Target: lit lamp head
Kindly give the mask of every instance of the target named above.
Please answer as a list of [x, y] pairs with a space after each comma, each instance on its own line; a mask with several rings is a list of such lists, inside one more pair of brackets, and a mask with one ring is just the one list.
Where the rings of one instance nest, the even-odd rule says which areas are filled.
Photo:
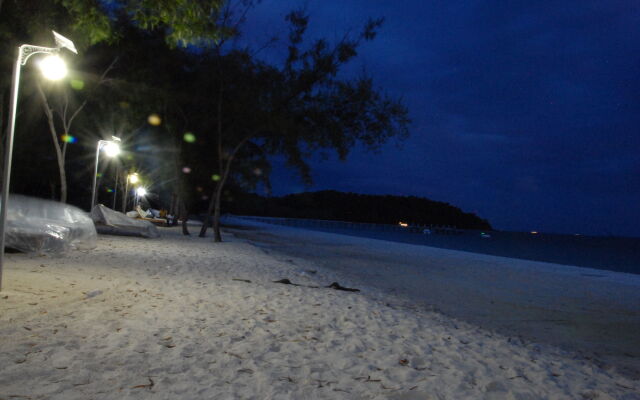
[[67, 74], [67, 68], [65, 62], [59, 56], [55, 55], [50, 55], [43, 58], [38, 64], [41, 71], [45, 78], [55, 81], [64, 78]]
[[45, 78], [55, 81], [64, 78], [67, 74], [67, 68], [63, 59], [56, 54], [61, 49], [65, 48], [74, 53], [77, 54], [77, 50], [72, 41], [52, 30], [56, 44], [56, 52], [45, 57], [38, 63], [39, 67]]
[[138, 174], [137, 173], [133, 173], [133, 174], [128, 175], [129, 182], [133, 183], [134, 184], [138, 182], [139, 180]]
[[138, 187], [136, 190], [136, 194], [140, 197], [144, 197], [147, 193], [146, 189], [143, 187]]
[[106, 155], [110, 157], [114, 157], [121, 153], [120, 152], [120, 147], [118, 143], [109, 141], [111, 142], [106, 143], [103, 149]]
[[119, 138], [120, 137], [112, 136], [112, 140], [108, 141], [100, 141], [105, 145], [102, 148], [107, 156], [112, 157], [112, 158], [120, 154], [121, 151], [120, 146], [121, 139]]

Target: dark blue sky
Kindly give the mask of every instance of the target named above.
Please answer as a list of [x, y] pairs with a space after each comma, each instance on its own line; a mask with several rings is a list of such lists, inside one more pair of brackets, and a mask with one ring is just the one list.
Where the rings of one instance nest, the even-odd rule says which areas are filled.
[[[349, 29], [356, 31], [370, 17], [386, 17], [386, 22], [375, 41], [362, 47], [358, 60], [350, 65], [348, 71], [357, 72], [364, 68], [384, 91], [404, 99], [413, 121], [410, 138], [399, 145], [391, 142], [375, 155], [355, 148], [346, 161], [313, 159], [314, 186], [307, 188], [277, 159], [273, 179], [274, 194], [326, 189], [379, 194], [416, 195], [450, 203], [488, 219], [497, 229], [640, 236], [640, 3], [630, 0], [500, 1], [354, 0], [265, 0], [250, 14], [245, 26], [246, 40], [286, 34], [283, 16], [291, 9], [304, 4], [311, 17], [309, 38], [338, 39]], [[284, 41], [262, 52], [272, 60], [285, 55]]]

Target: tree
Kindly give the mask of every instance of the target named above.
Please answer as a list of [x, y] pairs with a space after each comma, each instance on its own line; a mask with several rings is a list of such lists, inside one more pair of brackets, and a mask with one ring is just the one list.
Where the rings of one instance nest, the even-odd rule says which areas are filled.
[[[219, 226], [222, 192], [232, 171], [233, 162], [245, 146], [260, 138], [266, 153], [281, 153], [286, 155], [289, 164], [297, 168], [305, 181], [310, 182], [310, 169], [305, 160], [305, 149], [333, 149], [344, 159], [356, 141], [373, 150], [392, 136], [406, 137], [409, 120], [406, 108], [398, 101], [383, 95], [374, 89], [371, 78], [363, 77], [351, 80], [338, 79], [337, 75], [341, 67], [354, 58], [360, 43], [374, 39], [382, 20], [370, 20], [357, 37], [346, 36], [333, 46], [321, 38], [305, 49], [301, 49], [309, 18], [303, 12], [292, 12], [286, 18], [290, 25], [288, 56], [283, 66], [278, 68], [256, 60], [246, 51], [232, 51], [219, 58], [221, 71], [218, 75], [224, 78], [215, 103], [216, 127], [216, 151], [219, 173], [205, 221], [213, 214], [214, 241], [222, 241]], [[200, 236], [204, 236], [207, 228], [206, 222], [201, 229]], [[222, 112], [223, 103], [228, 112]]]
[[[42, 102], [49, 130], [56, 153], [57, 162], [60, 180], [60, 202], [67, 203], [67, 180], [65, 166], [68, 144], [77, 139], [71, 134], [73, 124], [77, 117], [87, 104], [89, 98], [85, 98], [80, 104], [73, 105], [69, 97], [73, 86], [69, 87], [57, 88], [63, 93], [58, 93], [53, 103], [49, 101], [40, 83], [36, 83], [37, 88]], [[102, 85], [106, 80], [108, 73], [114, 66], [117, 61], [116, 57], [111, 64], [106, 68], [95, 84], [97, 86]], [[75, 81], [75, 88], [80, 89], [85, 85], [83, 81]]]

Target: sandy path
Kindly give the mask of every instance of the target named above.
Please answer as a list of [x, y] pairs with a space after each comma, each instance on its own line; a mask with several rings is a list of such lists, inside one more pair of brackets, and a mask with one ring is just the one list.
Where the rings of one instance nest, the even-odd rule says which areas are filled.
[[322, 286], [336, 280], [347, 287], [357, 282], [301, 259], [276, 257], [259, 248], [227, 236], [228, 242], [214, 246], [210, 239], [184, 238], [175, 230], [162, 229], [163, 238], [151, 240], [101, 236], [95, 251], [74, 252], [58, 258], [9, 254], [4, 286], [0, 299], [0, 399], [331, 399], [574, 399], [640, 399], [638, 382], [556, 349], [512, 340], [450, 319], [438, 313], [403, 306], [403, 300], [364, 288], [363, 293], [348, 293], [328, 289], [276, 284], [271, 281], [286, 277], [300, 284]]
[[237, 223], [258, 227], [254, 229], [231, 230], [236, 235], [270, 251], [282, 258], [297, 257], [342, 274], [359, 283], [401, 296], [412, 302], [420, 302], [455, 317], [501, 333], [582, 352], [603, 362], [612, 364], [630, 376], [640, 379], [640, 276], [479, 254], [421, 246], [360, 238], [236, 220]]

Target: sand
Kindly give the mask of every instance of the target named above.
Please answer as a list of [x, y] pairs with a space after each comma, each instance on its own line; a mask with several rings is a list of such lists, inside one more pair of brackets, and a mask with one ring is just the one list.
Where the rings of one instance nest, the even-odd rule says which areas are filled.
[[[227, 233], [223, 244], [213, 244], [210, 238], [182, 237], [177, 229], [165, 228], [160, 239], [100, 236], [96, 250], [71, 252], [63, 257], [8, 254], [3, 289], [0, 295], [0, 399], [121, 399], [125, 398], [184, 399], [532, 399], [640, 399], [640, 382], [573, 352], [488, 331], [377, 289], [365, 276], [358, 278], [356, 272], [344, 273], [301, 258], [285, 257], [267, 244], [256, 245]], [[354, 293], [323, 288], [334, 280], [347, 287], [360, 287], [363, 291]], [[284, 278], [305, 286], [284, 285], [272, 282]]]

